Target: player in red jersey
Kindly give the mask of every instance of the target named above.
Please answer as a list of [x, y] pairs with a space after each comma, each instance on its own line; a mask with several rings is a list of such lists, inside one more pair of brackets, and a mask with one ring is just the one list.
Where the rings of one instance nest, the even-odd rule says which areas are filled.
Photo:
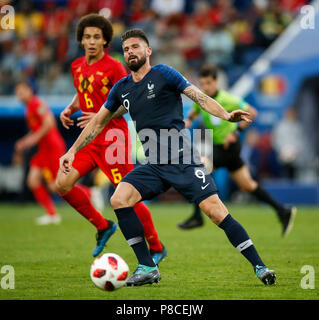
[[[64, 141], [57, 128], [55, 119], [52, 113], [46, 104], [34, 95], [32, 88], [25, 81], [17, 84], [15, 89], [16, 95], [26, 106], [26, 112], [25, 116], [30, 132], [15, 143], [15, 152], [21, 152], [34, 146], [38, 145], [38, 150], [31, 160], [30, 164], [30, 168], [27, 179], [27, 186], [31, 189], [36, 200], [45, 210], [47, 214], [37, 218], [37, 224], [42, 225], [53, 223], [58, 224], [61, 220], [57, 212], [54, 204], [50, 196], [49, 192], [56, 193], [55, 181], [59, 168], [59, 158], [65, 153], [66, 147]], [[48, 191], [42, 181], [45, 180], [48, 188]]]
[[[91, 144], [77, 153], [70, 172], [59, 171], [56, 182], [58, 191], [65, 200], [97, 228], [97, 244], [92, 256], [97, 256], [103, 249], [110, 236], [115, 232], [117, 226], [113, 221], [105, 219], [100, 212], [95, 209], [91, 202], [87, 192], [81, 185], [75, 184], [80, 178], [98, 167], [105, 173], [112, 183], [116, 187], [123, 177], [133, 169], [132, 161], [125, 161], [131, 159], [131, 142], [127, 122], [121, 115], [113, 118], [110, 122]], [[69, 129], [75, 122], [69, 117], [78, 110], [82, 110], [82, 116], [78, 118], [79, 122], [76, 124], [83, 129], [89, 121], [99, 110], [106, 100], [110, 90], [116, 82], [127, 75], [126, 71], [122, 64], [114, 59], [104, 52], [104, 48], [112, 41], [113, 29], [111, 23], [102, 16], [95, 14], [90, 14], [81, 18], [77, 26], [77, 40], [84, 47], [85, 56], [77, 59], [72, 63], [71, 68], [75, 87], [77, 92], [69, 106], [61, 113], [60, 118], [65, 128]], [[167, 251], [160, 241], [149, 210], [144, 203], [140, 202], [134, 208], [145, 229], [145, 236], [148, 242], [151, 254], [157, 264], [167, 255]], [[113, 129], [120, 129], [123, 134], [123, 139], [117, 139], [116, 144], [118, 150], [122, 150], [124, 159], [113, 164], [108, 162], [105, 155], [111, 144], [114, 148], [114, 141], [106, 141], [106, 133]]]

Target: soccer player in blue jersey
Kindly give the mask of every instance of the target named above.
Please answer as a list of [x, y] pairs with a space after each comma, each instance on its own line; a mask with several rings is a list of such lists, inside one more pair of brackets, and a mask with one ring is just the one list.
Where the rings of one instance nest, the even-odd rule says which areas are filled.
[[150, 66], [150, 58], [152, 51], [145, 33], [137, 28], [126, 32], [122, 36], [122, 44], [125, 61], [132, 73], [115, 84], [109, 94], [107, 101], [97, 114], [91, 120], [70, 149], [60, 160], [60, 167], [65, 173], [71, 169], [75, 153], [90, 143], [103, 129], [110, 119], [114, 116], [128, 111], [135, 122], [136, 130], [142, 143], [148, 161], [127, 174], [118, 185], [111, 199], [111, 204], [114, 209], [121, 230], [128, 243], [132, 248], [138, 260], [138, 267], [127, 282], [127, 286], [137, 286], [160, 281], [161, 275], [150, 254], [145, 241], [143, 227], [132, 207], [140, 201], [150, 199], [167, 190], [172, 186], [189, 200], [198, 204], [201, 209], [217, 226], [223, 230], [231, 243], [251, 263], [258, 278], [266, 285], [276, 284], [276, 275], [274, 271], [268, 269], [259, 256], [256, 249], [244, 228], [230, 215], [227, 209], [218, 196], [214, 182], [199, 159], [199, 155], [193, 148], [189, 137], [185, 132], [185, 127], [183, 119], [181, 93], [183, 93], [212, 115], [231, 122], [248, 121], [248, 113], [242, 110], [236, 110], [229, 113], [214, 100], [206, 95], [199, 89], [190, 83], [178, 72], [174, 69], [165, 65]]

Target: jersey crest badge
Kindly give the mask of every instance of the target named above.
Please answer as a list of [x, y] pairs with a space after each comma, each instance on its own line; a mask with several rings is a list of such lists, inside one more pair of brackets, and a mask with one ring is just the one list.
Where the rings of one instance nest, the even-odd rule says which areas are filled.
[[86, 91], [87, 90], [90, 83], [88, 79], [86, 78], [88, 77], [85, 77], [82, 82], [81, 85], [84, 91]]
[[150, 82], [147, 85], [148, 90], [148, 94], [147, 98], [150, 99], [155, 98], [155, 94], [153, 89], [154, 89], [155, 86], [154, 83]]

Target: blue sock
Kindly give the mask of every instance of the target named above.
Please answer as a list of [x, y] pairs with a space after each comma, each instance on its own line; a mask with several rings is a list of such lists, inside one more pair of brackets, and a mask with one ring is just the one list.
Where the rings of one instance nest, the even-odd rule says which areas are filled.
[[114, 209], [115, 213], [118, 219], [118, 223], [121, 230], [125, 238], [134, 251], [139, 263], [140, 264], [152, 267], [156, 266], [151, 256], [147, 245], [145, 241], [144, 234], [144, 230], [143, 226], [141, 222], [134, 211], [133, 207], [125, 207], [127, 208]]
[[236, 249], [242, 253], [249, 262], [253, 265], [254, 269], [257, 265], [260, 266], [265, 266], [257, 252], [257, 251], [247, 233], [241, 224], [234, 219], [232, 217], [229, 213], [225, 218], [219, 225], [220, 228], [224, 230], [229, 240]]

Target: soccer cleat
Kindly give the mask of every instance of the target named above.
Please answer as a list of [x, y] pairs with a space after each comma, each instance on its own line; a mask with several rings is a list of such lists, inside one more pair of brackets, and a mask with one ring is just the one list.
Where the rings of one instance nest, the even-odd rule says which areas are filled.
[[153, 259], [154, 263], [158, 266], [161, 261], [167, 256], [167, 250], [163, 244], [161, 245], [163, 246], [162, 250], [158, 251], [157, 251], [150, 249], [150, 253]]
[[109, 225], [108, 226], [107, 228], [100, 230], [99, 229], [96, 235], [97, 244], [93, 252], [93, 257], [95, 257], [101, 253], [110, 237], [113, 235], [117, 228], [117, 224], [114, 222], [110, 220], [107, 220]]
[[258, 278], [266, 285], [272, 285], [276, 284], [276, 274], [274, 270], [270, 270], [265, 266], [258, 266], [258, 264], [255, 268], [255, 272]]
[[59, 223], [61, 222], [61, 218], [59, 214], [55, 213], [57, 214], [51, 215], [53, 216], [46, 214], [37, 218], [36, 220], [36, 224], [39, 225], [60, 224]]
[[282, 232], [282, 236], [284, 237], [288, 235], [292, 229], [294, 222], [295, 217], [297, 212], [297, 208], [295, 207], [291, 207], [293, 208], [286, 208], [280, 215], [280, 220], [282, 224], [283, 229]]
[[91, 187], [91, 201], [93, 205], [99, 212], [103, 212], [105, 205], [105, 200], [104, 200], [102, 188], [98, 187]]
[[196, 218], [192, 216], [184, 222], [178, 224], [178, 226], [179, 228], [187, 230], [192, 229], [194, 228], [203, 226], [204, 223], [202, 217], [201, 219], [197, 218]]
[[161, 279], [161, 275], [159, 271], [157, 266], [153, 267], [146, 266], [144, 265], [138, 264], [137, 268], [134, 272], [132, 276], [127, 280], [126, 285], [129, 286], [139, 286], [147, 284], [158, 283]]

